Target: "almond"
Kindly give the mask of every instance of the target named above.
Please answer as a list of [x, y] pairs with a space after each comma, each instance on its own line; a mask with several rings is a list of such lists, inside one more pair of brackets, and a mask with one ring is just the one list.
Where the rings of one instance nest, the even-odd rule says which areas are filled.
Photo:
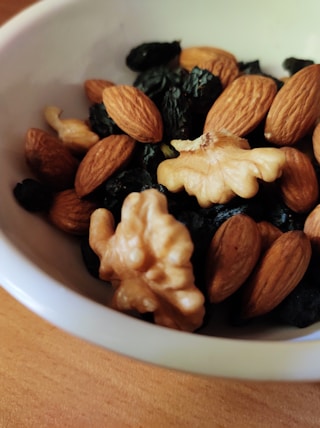
[[315, 127], [312, 136], [312, 141], [313, 153], [315, 158], [319, 165], [320, 163], [320, 123], [318, 123]]
[[187, 69], [185, 70], [191, 71], [195, 67], [199, 65], [204, 62], [213, 60], [218, 58], [222, 58], [226, 57], [231, 59], [236, 62], [236, 59], [234, 55], [228, 51], [216, 47], [210, 46], [193, 46], [195, 47], [190, 47], [182, 49], [179, 58], [179, 63], [181, 67]]
[[129, 85], [115, 85], [103, 90], [103, 102], [109, 115], [123, 132], [127, 134], [137, 141], [144, 143], [155, 143], [161, 141], [163, 134], [163, 126], [162, 117], [157, 107], [153, 101], [139, 89]]
[[317, 177], [315, 170], [309, 157], [297, 149], [292, 147], [283, 147], [279, 149], [285, 153], [286, 159], [279, 182], [283, 200], [289, 208], [298, 213], [304, 213], [309, 211], [316, 205], [319, 194], [319, 189]]
[[245, 284], [243, 291], [243, 301], [242, 314], [243, 318], [251, 318], [263, 315], [271, 311], [286, 298], [291, 291], [296, 287], [304, 275], [310, 262], [311, 254], [311, 245], [309, 239], [303, 231], [294, 230], [284, 233], [278, 238], [274, 242], [264, 254], [255, 269], [247, 284]]
[[136, 144], [134, 139], [125, 134], [121, 134], [117, 135], [111, 135], [101, 140], [90, 148], [80, 163], [75, 179], [75, 191], [79, 197], [83, 197], [89, 194], [95, 190], [108, 178], [121, 167], [125, 165], [130, 159]]
[[271, 106], [266, 119], [265, 128], [265, 138], [272, 143], [282, 146], [292, 145], [308, 133], [313, 127], [320, 113], [320, 64], [313, 64], [302, 69], [290, 77], [283, 87], [278, 92]]
[[211, 131], [218, 131], [225, 129], [241, 138], [254, 129], [265, 117], [273, 100], [277, 90], [276, 83], [270, 78], [258, 75], [243, 75], [234, 80], [222, 93], [213, 104], [207, 115], [204, 127], [204, 133]]
[[320, 204], [319, 204], [315, 206], [315, 207], [309, 214], [306, 219], [304, 225], [304, 232], [309, 238], [311, 242], [312, 248], [319, 253], [320, 251]]
[[25, 158], [28, 165], [31, 170], [39, 180], [49, 185], [55, 190], [63, 190], [67, 188], [73, 187], [74, 180], [79, 162], [63, 144], [57, 137], [53, 136], [47, 132], [37, 128], [30, 128], [27, 132], [25, 140]]
[[208, 251], [207, 260], [206, 279], [209, 297], [211, 303], [217, 303], [223, 301], [237, 290], [246, 280], [252, 271], [256, 264], [260, 255], [261, 245], [261, 239], [258, 227], [254, 220], [248, 216], [243, 214], [238, 214], [231, 217], [219, 227], [212, 240]]
[[237, 61], [229, 56], [224, 56], [222, 55], [215, 58], [201, 62], [199, 63], [198, 67], [210, 71], [214, 75], [219, 77], [223, 88], [225, 88], [238, 77], [240, 72]]
[[90, 217], [93, 211], [97, 208], [97, 204], [95, 202], [84, 199], [80, 199], [75, 192], [74, 189], [69, 189], [59, 192], [54, 195], [52, 204], [48, 213], [48, 217], [52, 224], [61, 230], [70, 234], [79, 235], [83, 235], [88, 233], [90, 224]]
[[267, 221], [261, 221], [257, 223], [257, 224], [261, 237], [261, 252], [262, 252], [266, 251], [277, 238], [282, 235], [283, 232], [277, 227], [275, 226], [271, 223]]
[[93, 104], [98, 103], [102, 103], [103, 99], [102, 94], [104, 89], [111, 86], [114, 86], [114, 83], [110, 81], [102, 79], [87, 79], [84, 83], [84, 87], [86, 95], [89, 101]]

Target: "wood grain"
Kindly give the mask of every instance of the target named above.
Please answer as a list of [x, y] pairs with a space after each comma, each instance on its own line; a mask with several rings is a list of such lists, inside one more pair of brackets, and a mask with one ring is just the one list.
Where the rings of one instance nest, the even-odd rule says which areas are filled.
[[[57, 427], [96, 428], [193, 427], [272, 428], [282, 427], [299, 428], [320, 427], [320, 383], [285, 383], [245, 382], [199, 377], [147, 365], [112, 353], [84, 342], [57, 329], [27, 310], [0, 288], [0, 428], [46, 428]], [[24, 0], [0, 0], [0, 24], [33, 1]]]

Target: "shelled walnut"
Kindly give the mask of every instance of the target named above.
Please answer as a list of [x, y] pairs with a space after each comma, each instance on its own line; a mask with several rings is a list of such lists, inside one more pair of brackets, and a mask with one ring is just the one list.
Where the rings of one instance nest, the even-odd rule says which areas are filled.
[[99, 275], [101, 279], [111, 282], [115, 289], [113, 300], [113, 307], [122, 311], [136, 311], [140, 313], [153, 312], [155, 323], [172, 328], [188, 331], [194, 331], [202, 325], [204, 314], [204, 297], [200, 291], [194, 284], [193, 268], [190, 260], [193, 250], [193, 245], [187, 228], [168, 213], [166, 200], [165, 196], [155, 189], [149, 189], [139, 193], [133, 192], [125, 199], [122, 209], [121, 221], [115, 230], [113, 217], [110, 211], [100, 207], [92, 214], [89, 235], [90, 246], [100, 259]]

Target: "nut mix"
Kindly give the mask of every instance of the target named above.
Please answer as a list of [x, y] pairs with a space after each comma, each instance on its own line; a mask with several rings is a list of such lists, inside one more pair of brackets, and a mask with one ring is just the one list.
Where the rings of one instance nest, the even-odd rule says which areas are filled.
[[126, 57], [126, 65], [137, 74], [133, 84], [117, 84], [104, 77], [85, 80], [83, 86], [89, 105], [86, 120], [62, 118], [62, 110], [54, 105], [44, 108], [44, 119], [52, 133], [32, 127], [26, 132], [25, 159], [34, 177], [25, 179], [14, 188], [14, 196], [24, 208], [32, 212], [45, 212], [49, 222], [67, 234], [78, 235], [85, 265], [91, 274], [111, 284], [114, 290], [112, 305], [115, 309], [148, 319], [150, 313], [155, 324], [186, 331], [198, 331], [222, 302], [230, 303], [230, 321], [239, 324], [270, 319], [304, 328], [320, 319], [320, 271], [318, 260], [320, 249], [320, 203], [319, 196], [320, 162], [320, 65], [310, 60], [287, 58], [282, 65], [290, 75], [280, 79], [262, 72], [259, 61], [241, 62], [230, 52], [211, 46], [181, 48], [180, 41], [144, 43], [132, 49]]

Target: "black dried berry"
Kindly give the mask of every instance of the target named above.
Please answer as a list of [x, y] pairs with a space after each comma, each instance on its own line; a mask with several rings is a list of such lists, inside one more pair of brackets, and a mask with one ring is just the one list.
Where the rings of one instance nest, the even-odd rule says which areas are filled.
[[13, 193], [17, 201], [22, 207], [28, 211], [33, 212], [39, 212], [48, 210], [51, 204], [53, 194], [49, 187], [31, 178], [26, 178], [21, 182], [16, 184], [13, 190]]
[[171, 69], [166, 66], [159, 66], [157, 67], [153, 67], [145, 71], [140, 73], [134, 81], [133, 85], [142, 91], [153, 100], [158, 107], [160, 107], [165, 93], [171, 86], [181, 86], [188, 75], [187, 69], [179, 68]]
[[238, 63], [239, 69], [242, 74], [255, 74], [260, 75], [271, 78], [275, 81], [278, 90], [282, 87], [284, 83], [280, 80], [276, 78], [276, 77], [264, 72], [261, 67], [260, 65], [260, 61], [258, 60], [253, 60], [255, 61], [244, 62], [240, 62]]
[[298, 285], [275, 310], [275, 313], [282, 323], [292, 325], [300, 328], [304, 328], [316, 322], [320, 321], [320, 284], [311, 282], [304, 278]]
[[99, 274], [100, 262], [99, 258], [91, 248], [89, 244], [89, 240], [88, 237], [85, 237], [81, 239], [80, 244], [81, 253], [85, 266], [90, 274], [95, 278], [99, 278]]
[[206, 115], [208, 111], [214, 102], [222, 92], [223, 89], [220, 78], [214, 75], [209, 71], [198, 67], [194, 67], [190, 72], [188, 76], [184, 81], [182, 88], [192, 101], [192, 109], [194, 113]]
[[294, 230], [303, 230], [306, 217], [306, 214], [300, 214], [293, 211], [288, 207], [281, 201], [275, 198], [273, 201], [269, 200], [269, 203], [265, 205], [268, 207], [265, 215], [265, 219], [277, 227], [283, 232]]
[[296, 58], [294, 57], [289, 57], [284, 60], [283, 64], [283, 68], [288, 71], [290, 75], [292, 75], [299, 71], [303, 68], [310, 65], [314, 64], [314, 60]]
[[139, 71], [144, 71], [150, 68], [162, 65], [166, 65], [177, 56], [180, 54], [181, 50], [180, 42], [176, 41], [172, 42], [150, 42], [141, 44], [132, 49], [129, 53], [126, 58], [126, 64], [131, 70], [141, 72]]
[[190, 139], [192, 136], [192, 118], [191, 99], [178, 87], [171, 87], [165, 93], [162, 104], [161, 111], [164, 127], [164, 135], [163, 137], [164, 141], [170, 141], [174, 139]]
[[137, 166], [147, 170], [150, 175], [156, 180], [156, 174], [158, 166], [164, 159], [165, 161], [165, 156], [161, 148], [161, 144], [148, 143], [144, 143], [138, 145], [135, 152], [134, 158], [131, 163], [131, 165], [137, 165]]
[[104, 188], [104, 195], [103, 206], [111, 211], [117, 223], [120, 219], [121, 210], [124, 199], [132, 192], [139, 192], [144, 189], [153, 187], [154, 181], [152, 177], [147, 170], [141, 167], [128, 169], [115, 174], [106, 181]]
[[103, 103], [97, 103], [90, 106], [89, 111], [89, 124], [92, 131], [99, 135], [100, 139], [105, 138], [113, 134], [119, 134], [124, 133], [115, 123], [108, 114], [105, 107]]

